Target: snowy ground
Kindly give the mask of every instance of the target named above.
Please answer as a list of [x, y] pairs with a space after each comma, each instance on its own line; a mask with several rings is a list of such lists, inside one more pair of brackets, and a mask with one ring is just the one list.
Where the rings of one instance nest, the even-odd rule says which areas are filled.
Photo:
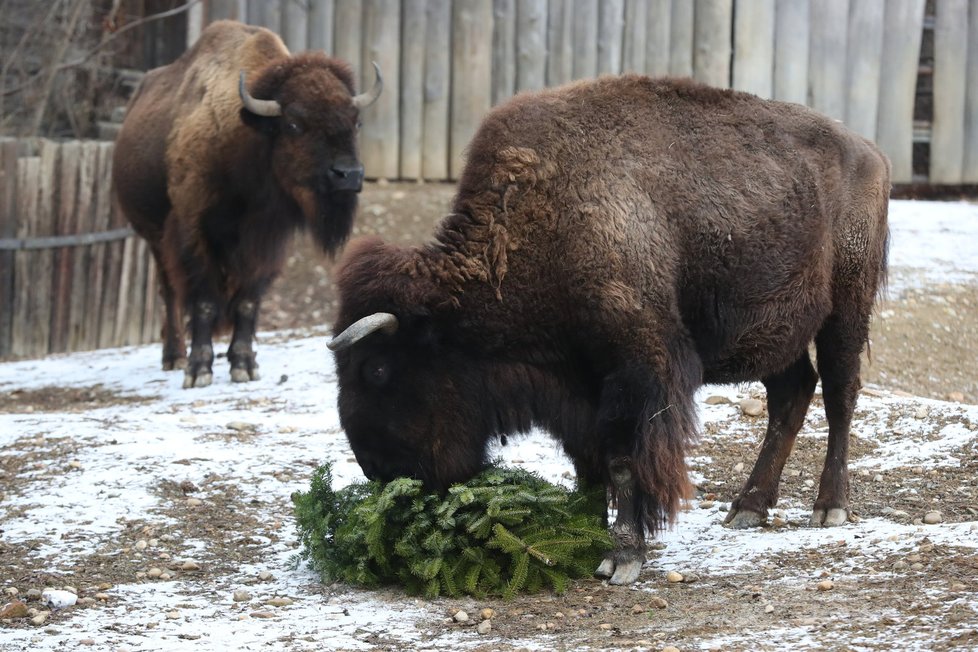
[[[214, 386], [192, 391], [180, 389], [181, 376], [161, 373], [157, 346], [111, 350], [0, 365], [0, 391], [24, 397], [24, 407], [0, 416], [0, 590], [9, 590], [0, 603], [23, 596], [40, 581], [70, 585], [95, 603], [56, 611], [39, 624], [0, 620], [0, 650], [60, 650], [81, 647], [110, 650], [516, 649], [592, 648], [773, 649], [978, 647], [978, 524], [972, 511], [947, 505], [978, 505], [977, 407], [909, 397], [873, 387], [862, 393], [853, 430], [853, 475], [860, 521], [827, 531], [805, 527], [824, 446], [825, 423], [814, 405], [795, 454], [806, 463], [788, 466], [779, 527], [734, 532], [721, 527], [726, 502], [750, 469], [764, 421], [743, 416], [735, 403], [761, 386], [707, 387], [698, 394], [704, 437], [691, 462], [702, 491], [649, 561], [636, 588], [610, 588], [591, 581], [576, 591], [592, 621], [572, 628], [570, 611], [558, 617], [538, 600], [515, 608], [470, 600], [425, 602], [396, 593], [322, 587], [312, 572], [291, 563], [296, 551], [289, 495], [307, 489], [313, 466], [329, 459], [340, 486], [362, 477], [337, 422], [335, 378], [324, 332], [264, 335], [258, 345], [264, 379], [247, 387], [231, 384], [222, 359], [216, 363]], [[891, 292], [935, 282], [978, 283], [978, 205], [896, 201], [891, 203]], [[507, 460], [531, 468], [551, 480], [566, 482], [571, 466], [548, 439], [538, 432], [498, 451]], [[664, 596], [671, 607], [635, 620], [589, 606], [592, 593], [609, 605], [645, 605], [652, 596]], [[476, 612], [486, 605], [498, 610], [490, 635], [444, 621], [459, 606]], [[53, 409], [34, 399], [53, 388], [102, 393], [101, 403], [72, 403]], [[672, 569], [698, 581], [671, 587], [664, 577]], [[924, 526], [919, 519], [930, 509], [944, 510], [943, 522]], [[885, 591], [897, 591], [885, 610], [868, 608]], [[221, 530], [221, 510], [232, 506], [236, 526]], [[693, 606], [712, 600], [715, 606], [706, 617]], [[727, 396], [733, 403], [706, 404], [708, 396]], [[823, 579], [835, 582], [830, 592], [816, 589]], [[250, 599], [234, 602], [235, 590], [247, 591]], [[273, 597], [288, 597], [292, 604], [268, 604]], [[171, 577], [148, 577], [153, 566]]]

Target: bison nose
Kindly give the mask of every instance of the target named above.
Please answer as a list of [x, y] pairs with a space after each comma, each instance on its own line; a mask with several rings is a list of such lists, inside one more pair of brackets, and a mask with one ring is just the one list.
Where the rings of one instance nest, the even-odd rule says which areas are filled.
[[364, 173], [364, 167], [360, 164], [334, 164], [329, 170], [329, 179], [331, 185], [334, 190], [345, 190], [359, 192], [362, 188]]

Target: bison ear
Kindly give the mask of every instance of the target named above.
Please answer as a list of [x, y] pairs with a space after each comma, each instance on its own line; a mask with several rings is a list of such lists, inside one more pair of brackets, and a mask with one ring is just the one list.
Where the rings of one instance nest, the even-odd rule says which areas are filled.
[[242, 122], [249, 127], [259, 132], [270, 136], [277, 134], [279, 127], [279, 119], [275, 117], [264, 117], [251, 112], [246, 109], [242, 108], [239, 112]]

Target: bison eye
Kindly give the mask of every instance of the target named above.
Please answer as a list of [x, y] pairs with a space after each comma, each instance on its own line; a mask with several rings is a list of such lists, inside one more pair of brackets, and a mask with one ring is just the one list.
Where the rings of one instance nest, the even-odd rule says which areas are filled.
[[291, 135], [298, 135], [302, 133], [302, 127], [295, 121], [290, 120], [285, 122], [284, 128], [287, 133]]
[[378, 359], [370, 359], [365, 362], [361, 369], [364, 380], [369, 384], [376, 387], [382, 387], [388, 383], [391, 375], [390, 368], [386, 361]]

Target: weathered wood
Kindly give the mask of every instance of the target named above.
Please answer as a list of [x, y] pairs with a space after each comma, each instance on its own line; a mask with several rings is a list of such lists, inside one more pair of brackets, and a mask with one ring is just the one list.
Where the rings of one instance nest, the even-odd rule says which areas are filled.
[[421, 180], [422, 175], [423, 106], [424, 74], [426, 0], [403, 0], [402, 11], [401, 58], [404, 63], [402, 67], [400, 109], [400, 153], [399, 170], [401, 178]]
[[733, 88], [749, 92], [764, 98], [771, 98], [773, 94], [775, 24], [775, 0], [736, 0], [734, 19], [734, 29]]
[[333, 39], [335, 56], [349, 62], [355, 72], [361, 71], [363, 19], [363, 6], [360, 0], [335, 0], [334, 15], [334, 35]]
[[548, 14], [547, 59], [547, 85], [552, 86], [557, 86], [573, 80], [573, 4], [565, 0], [552, 0], [549, 6]]
[[363, 89], [373, 83], [375, 73], [370, 62], [375, 62], [380, 66], [385, 80], [383, 92], [376, 102], [364, 111], [361, 116], [363, 127], [360, 133], [360, 144], [363, 162], [368, 177], [394, 179], [399, 177], [398, 117], [400, 101], [400, 0], [368, 0], [364, 5], [364, 45], [361, 76]]
[[[121, 344], [120, 325], [120, 303], [124, 301], [123, 286], [127, 281], [123, 276], [123, 268], [125, 260], [125, 249], [135, 236], [123, 240], [107, 243], [106, 248], [104, 272], [104, 291], [99, 311], [99, 347], [117, 346]], [[114, 199], [110, 197], [110, 205], [109, 224], [110, 228], [120, 228], [129, 224]], [[111, 171], [111, 161], [108, 166]]]
[[774, 99], [804, 104], [808, 102], [809, 52], [811, 33], [810, 8], [810, 0], [776, 0], [773, 95]]
[[[13, 238], [17, 233], [18, 223], [18, 180], [17, 175], [18, 159], [23, 148], [22, 142], [12, 139], [0, 139], [0, 238]], [[11, 251], [0, 251], [0, 358], [6, 358], [11, 355], [15, 289], [15, 253]]]
[[[31, 318], [34, 322], [37, 332], [32, 349], [33, 355], [43, 355], [49, 351], [51, 327], [54, 260], [54, 251], [49, 249], [34, 252], [32, 265]], [[57, 231], [56, 201], [59, 190], [59, 182], [61, 162], [61, 147], [56, 142], [44, 139], [40, 142], [39, 151], [41, 159], [41, 166], [35, 217], [35, 235], [54, 235]]]
[[671, 0], [649, 0], [646, 17], [646, 34], [645, 73], [654, 76], [663, 76], [669, 74], [669, 63], [671, 35]]
[[[102, 346], [101, 315], [105, 292], [105, 283], [106, 273], [105, 269], [107, 250], [111, 243], [100, 243], [92, 246], [91, 259], [87, 275], [84, 281], [89, 287], [89, 297], [85, 312], [85, 327], [86, 339], [94, 349]], [[95, 182], [93, 190], [93, 214], [92, 229], [97, 232], [109, 230], [111, 215], [111, 171], [113, 144], [99, 141], [96, 145], [96, 157]]]
[[626, 0], [624, 10], [622, 68], [622, 72], [630, 72], [641, 73], [645, 71], [645, 66], [647, 30], [647, 8], [648, 3], [644, 0]]
[[597, 73], [598, 5], [597, 0], [574, 0], [573, 31], [573, 77], [577, 79], [594, 77]]
[[670, 51], [669, 74], [674, 76], [685, 77], [693, 77], [694, 29], [694, 10], [695, 6], [693, 0], [673, 0], [670, 16]]
[[146, 254], [148, 249], [145, 239], [139, 238], [131, 252], [133, 259], [131, 268], [133, 276], [128, 287], [129, 294], [127, 304], [128, 309], [126, 317], [124, 343], [128, 345], [134, 345], [142, 343], [143, 314], [146, 297], [146, 288], [148, 271]]
[[456, 0], [453, 4], [452, 49], [452, 80], [450, 150], [451, 154], [450, 171], [453, 177], [457, 178], [464, 164], [464, 152], [482, 119], [491, 106], [492, 0]]
[[624, 0], [603, 0], [599, 5], [597, 57], [597, 74], [620, 74], [622, 67], [622, 50], [624, 10]]
[[935, 183], [959, 184], [963, 178], [964, 142], [963, 134], [965, 121], [967, 60], [968, 40], [968, 0], [943, 0], [936, 4], [934, 35], [933, 115], [930, 149], [930, 182]]
[[833, 118], [841, 120], [845, 119], [846, 83], [846, 49], [847, 45], [849, 0], [820, 0], [812, 5], [811, 18], [811, 33], [809, 71], [809, 92], [808, 101], [813, 108]]
[[426, 20], [426, 46], [424, 62], [424, 122], [422, 164], [424, 179], [445, 180], [449, 178], [449, 133], [450, 53], [450, 37], [451, 33], [450, 0], [428, 0]]
[[546, 84], [547, 56], [547, 0], [518, 0], [516, 15], [516, 91], [542, 89]]
[[[277, 33], [281, 32], [281, 13], [280, 0], [248, 0], [247, 11], [249, 23], [265, 27]], [[293, 0], [283, 0], [290, 3]]]
[[733, 8], [732, 0], [696, 0], [695, 5], [694, 36], [695, 40], [694, 57], [694, 77], [700, 81], [718, 87], [730, 87], [730, 67], [732, 52], [731, 36], [732, 32]]
[[187, 48], [191, 47], [199, 37], [207, 20], [203, 3], [198, 3], [193, 5], [188, 9], [187, 16], [186, 38]]
[[291, 0], [287, 0], [281, 3], [281, 20], [280, 33], [286, 45], [291, 52], [300, 52], [306, 50], [308, 46], [308, 18], [305, 5]]
[[[14, 266], [14, 279], [13, 312], [11, 327], [11, 355], [15, 357], [29, 357], [46, 353], [48, 344], [46, 334], [37, 342], [37, 330], [47, 324], [33, 324], [32, 319], [32, 306], [33, 296], [38, 280], [35, 276], [34, 259], [40, 252], [34, 251], [19, 251], [15, 253]], [[17, 182], [17, 199], [16, 210], [19, 217], [16, 235], [21, 238], [36, 235], [39, 192], [41, 181], [41, 156], [29, 156], [18, 159], [16, 172]]]
[[492, 85], [492, 104], [496, 105], [512, 96], [516, 90], [516, 0], [493, 0]]
[[146, 277], [142, 293], [143, 301], [141, 320], [141, 330], [139, 336], [139, 344], [153, 341], [155, 333], [159, 333], [159, 326], [156, 322], [158, 289], [157, 269], [154, 261], [150, 255], [147, 246], [140, 252], [144, 259], [144, 264], [146, 268]]
[[[87, 316], [92, 308], [93, 287], [85, 281], [89, 276], [93, 258], [93, 245], [76, 247], [73, 263], [73, 287], [70, 298], [70, 307], [68, 315], [67, 350], [72, 351], [88, 350], [95, 347], [94, 337], [89, 334]], [[77, 233], [95, 233], [95, 212], [96, 204], [95, 191], [97, 182], [98, 143], [94, 141], [82, 142], [78, 168], [78, 176], [75, 211], [76, 215], [75, 221]]]
[[858, 133], [871, 140], [875, 140], [879, 105], [881, 65], [885, 4], [885, 0], [859, 0], [850, 6], [848, 34], [847, 61], [848, 74], [847, 81], [846, 124]]
[[968, 58], [966, 71], [967, 87], [965, 110], [964, 149], [965, 155], [962, 173], [962, 182], [969, 184], [978, 183], [978, 0], [970, 0], [969, 21]]
[[321, 50], [329, 54], [333, 52], [334, 6], [333, 0], [308, 0], [309, 4], [308, 15], [308, 23], [307, 44], [308, 48]]
[[[68, 324], [74, 267], [73, 262], [77, 252], [74, 247], [61, 247], [49, 251], [53, 259], [53, 279], [51, 290], [49, 352], [63, 352], [67, 350]], [[60, 165], [58, 169], [57, 192], [54, 197], [55, 227], [51, 235], [72, 235], [78, 232], [76, 204], [77, 199], [81, 144], [78, 140], [60, 144]]]
[[206, 12], [205, 16], [208, 23], [223, 19], [240, 20], [244, 20], [245, 4], [238, 0], [207, 0], [206, 4]]

